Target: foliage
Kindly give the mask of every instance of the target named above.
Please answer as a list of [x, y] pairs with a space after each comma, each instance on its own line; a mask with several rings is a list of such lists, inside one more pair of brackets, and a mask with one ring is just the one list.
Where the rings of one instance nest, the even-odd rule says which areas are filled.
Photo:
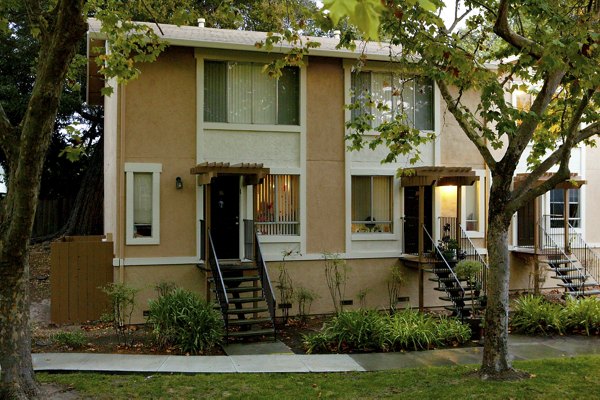
[[310, 314], [310, 310], [312, 303], [320, 297], [315, 291], [300, 286], [295, 289], [294, 293], [294, 297], [298, 305], [298, 315], [303, 321]]
[[66, 346], [71, 348], [78, 349], [83, 347], [87, 344], [87, 339], [83, 333], [78, 331], [72, 332], [61, 331], [51, 336], [52, 341], [62, 346]]
[[481, 262], [473, 260], [460, 260], [453, 269], [455, 273], [459, 279], [465, 279], [470, 284], [474, 284], [477, 276], [482, 270], [483, 266]]
[[308, 353], [335, 351], [340, 352], [371, 351], [398, 351], [408, 349], [416, 350], [429, 349], [434, 347], [466, 342], [470, 339], [471, 333], [469, 326], [462, 324], [459, 320], [435, 316], [408, 309], [391, 315], [381, 314], [374, 310], [345, 311], [334, 316], [330, 322], [326, 323], [322, 331], [316, 334], [304, 336], [304, 341]]
[[171, 293], [177, 289], [177, 286], [174, 282], [170, 281], [162, 281], [155, 285], [155, 292], [156, 290], [158, 296], [161, 297], [165, 296]]
[[563, 313], [559, 304], [547, 302], [542, 296], [526, 295], [516, 299], [513, 303], [513, 312], [511, 318], [511, 325], [514, 332], [529, 334], [542, 334], [547, 335], [555, 333], [563, 333], [564, 327]]
[[325, 261], [325, 275], [328, 287], [333, 303], [335, 312], [338, 313], [343, 311], [343, 306], [342, 302], [345, 298], [345, 291], [348, 278], [348, 268], [346, 260], [342, 259], [339, 254], [329, 253], [323, 253], [323, 257]]
[[400, 265], [396, 264], [389, 268], [390, 270], [390, 274], [386, 282], [387, 286], [388, 297], [389, 303], [389, 308], [391, 313], [395, 312], [398, 299], [400, 292], [400, 287], [405, 282], [405, 278]]
[[[294, 297], [294, 289], [292, 280], [286, 268], [286, 258], [297, 252], [292, 250], [284, 250], [282, 253], [282, 261], [279, 266], [279, 274], [278, 279], [276, 282], [276, 288], [279, 292], [279, 304], [291, 304]], [[289, 308], [285, 307], [286, 308], [282, 308], [284, 323], [287, 323], [289, 316]]]
[[588, 335], [595, 333], [600, 333], [600, 300], [596, 297], [589, 297], [578, 299], [576, 299], [569, 297], [563, 310], [565, 327], [568, 330], [576, 331], [579, 330], [585, 331], [586, 335]]
[[360, 308], [366, 308], [366, 298], [370, 290], [369, 288], [363, 288], [359, 290], [356, 296], [359, 302], [359, 304]]
[[174, 346], [184, 353], [199, 354], [219, 344], [223, 338], [223, 322], [219, 313], [213, 309], [212, 304], [201, 299], [194, 293], [181, 289], [176, 289], [150, 302], [148, 322], [152, 328], [157, 344], [163, 348]]
[[130, 325], [132, 316], [135, 306], [135, 297], [140, 290], [123, 283], [110, 283], [107, 285], [100, 288], [104, 293], [108, 295], [111, 307], [112, 324], [119, 338], [124, 345], [131, 345], [130, 331], [128, 329], [128, 325]]

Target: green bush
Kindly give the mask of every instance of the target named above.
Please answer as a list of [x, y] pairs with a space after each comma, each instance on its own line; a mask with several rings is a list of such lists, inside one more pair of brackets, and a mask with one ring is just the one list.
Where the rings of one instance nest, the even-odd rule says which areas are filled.
[[566, 331], [580, 330], [585, 331], [588, 336], [593, 333], [600, 331], [600, 299], [593, 297], [589, 297], [585, 298], [579, 299], [568, 298], [565, 306], [562, 311]]
[[560, 305], [546, 301], [542, 296], [532, 295], [525, 295], [515, 300], [513, 304], [513, 312], [511, 320], [511, 324], [513, 332], [528, 334], [542, 334], [547, 335], [555, 333], [562, 333], [564, 330], [564, 319], [565, 315]]
[[335, 351], [347, 352], [358, 351], [381, 351], [409, 349], [417, 350], [446, 345], [455, 342], [462, 343], [468, 341], [471, 335], [470, 328], [457, 320], [448, 318], [441, 318], [411, 310], [407, 310], [390, 315], [384, 315], [372, 310], [360, 310], [343, 312], [335, 316], [320, 333], [304, 336], [304, 342], [308, 353]]
[[148, 322], [152, 327], [155, 338], [159, 346], [164, 347], [174, 346], [184, 353], [196, 354], [201, 353], [222, 342], [224, 332], [222, 319], [219, 313], [213, 309], [212, 304], [201, 299], [194, 293], [181, 289], [175, 289], [164, 296], [150, 302]]
[[85, 335], [81, 332], [75, 331], [77, 332], [59, 332], [53, 335], [52, 336], [52, 341], [62, 346], [65, 346], [76, 349], [81, 348], [85, 346], [87, 342]]

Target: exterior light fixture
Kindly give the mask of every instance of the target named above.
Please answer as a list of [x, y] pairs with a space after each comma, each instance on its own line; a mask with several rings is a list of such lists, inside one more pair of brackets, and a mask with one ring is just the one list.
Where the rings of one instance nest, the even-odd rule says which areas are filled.
[[181, 177], [176, 177], [176, 189], [178, 189], [178, 190], [183, 188], [183, 183]]

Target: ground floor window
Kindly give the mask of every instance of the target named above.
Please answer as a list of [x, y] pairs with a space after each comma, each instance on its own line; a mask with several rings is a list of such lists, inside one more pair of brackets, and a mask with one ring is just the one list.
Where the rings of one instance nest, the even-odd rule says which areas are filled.
[[[564, 189], [554, 189], [550, 191], [550, 220], [551, 228], [562, 228], [564, 224], [565, 203], [564, 202]], [[569, 223], [572, 227], [579, 228], [581, 219], [580, 216], [580, 189], [569, 189], [568, 191]]]
[[255, 186], [255, 224], [257, 229], [264, 235], [299, 235], [299, 204], [299, 175], [278, 175], [272, 174], [266, 176], [261, 184]]
[[125, 163], [126, 181], [126, 244], [159, 244], [160, 196], [160, 174], [162, 170], [161, 164], [145, 163]]
[[393, 189], [393, 181], [391, 176], [352, 176], [351, 186], [352, 184], [352, 233], [390, 233], [394, 230], [392, 229]]

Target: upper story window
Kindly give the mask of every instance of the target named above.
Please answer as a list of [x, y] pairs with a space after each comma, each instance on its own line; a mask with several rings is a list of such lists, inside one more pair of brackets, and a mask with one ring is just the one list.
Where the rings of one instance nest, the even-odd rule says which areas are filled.
[[[562, 228], [564, 223], [565, 204], [564, 203], [564, 189], [552, 189], [550, 192], [550, 214], [551, 212], [550, 220], [551, 228]], [[581, 219], [580, 214], [580, 189], [569, 189], [568, 191], [569, 221], [568, 219], [570, 225], [575, 228], [579, 228]]]
[[373, 232], [384, 233], [392, 233], [393, 185], [392, 176], [352, 176], [351, 186], [352, 196], [352, 232], [357, 233], [369, 233]]
[[299, 235], [299, 216], [300, 212], [299, 191], [299, 175], [267, 175], [261, 184], [255, 186], [255, 224], [257, 228], [262, 234], [269, 235]]
[[280, 78], [274, 79], [263, 73], [263, 64], [242, 62], [204, 61], [204, 121], [243, 124], [299, 125], [299, 68], [285, 67]]
[[[364, 105], [360, 108], [352, 110], [352, 118], [365, 113], [374, 115], [373, 126], [390, 121], [398, 114], [406, 113], [409, 124], [420, 130], [434, 130], [434, 116], [433, 85], [431, 81], [413, 76], [404, 77], [388, 72], [361, 72], [352, 74], [353, 103], [358, 102]], [[368, 93], [371, 97], [371, 106], [368, 100]], [[377, 106], [382, 105], [386, 107]]]

